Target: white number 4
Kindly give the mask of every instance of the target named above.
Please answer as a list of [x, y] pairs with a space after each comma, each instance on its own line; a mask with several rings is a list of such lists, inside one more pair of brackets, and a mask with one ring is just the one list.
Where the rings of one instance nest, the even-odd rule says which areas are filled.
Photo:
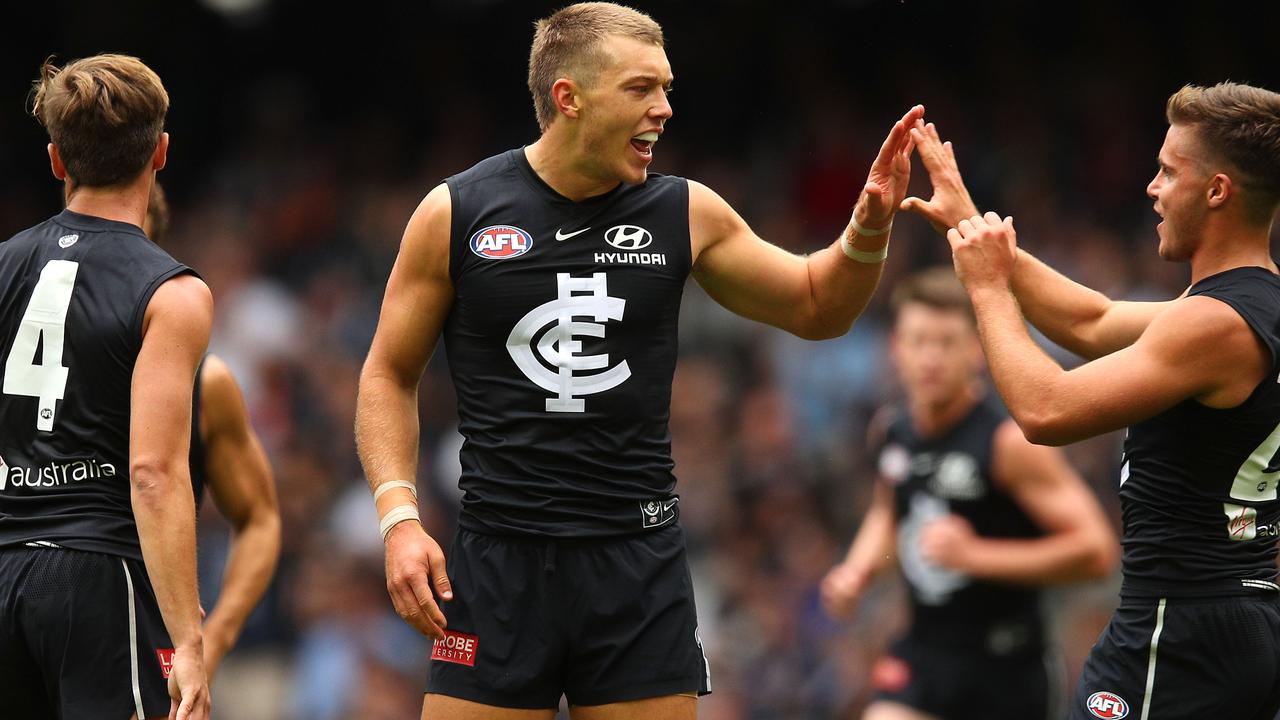
[[[37, 430], [52, 432], [56, 401], [63, 398], [68, 377], [68, 369], [62, 365], [65, 323], [78, 269], [78, 262], [51, 259], [44, 267], [22, 319], [4, 367], [3, 394], [38, 397]], [[34, 363], [36, 350], [43, 338], [43, 346], [40, 365]]]

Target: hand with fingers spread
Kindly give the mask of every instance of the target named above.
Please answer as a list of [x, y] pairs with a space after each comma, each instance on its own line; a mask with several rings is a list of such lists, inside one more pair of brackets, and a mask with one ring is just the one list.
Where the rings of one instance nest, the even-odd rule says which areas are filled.
[[854, 223], [872, 231], [881, 230], [888, 227], [905, 195], [910, 176], [910, 156], [913, 150], [913, 141], [909, 131], [924, 115], [924, 107], [916, 104], [892, 128], [871, 168], [867, 181], [856, 203], [853, 216]]
[[975, 215], [959, 222], [957, 226], [948, 230], [946, 236], [951, 246], [957, 274], [969, 291], [981, 288], [1008, 288], [1015, 261], [1017, 257], [1016, 234], [1011, 216], [1001, 219], [995, 212], [988, 212], [985, 216]]
[[940, 235], [945, 235], [948, 229], [954, 227], [963, 219], [979, 214], [963, 182], [951, 142], [942, 142], [934, 123], [926, 124], [920, 119], [908, 131], [911, 138], [931, 181], [933, 195], [928, 201], [912, 196], [901, 202], [899, 209], [917, 213], [926, 219]]
[[445, 558], [440, 546], [422, 527], [417, 521], [406, 521], [395, 525], [387, 535], [385, 545], [385, 564], [388, 590], [397, 613], [408, 623], [424, 635], [437, 640], [443, 640], [446, 619], [437, 602], [437, 597], [444, 602], [454, 599], [446, 569]]

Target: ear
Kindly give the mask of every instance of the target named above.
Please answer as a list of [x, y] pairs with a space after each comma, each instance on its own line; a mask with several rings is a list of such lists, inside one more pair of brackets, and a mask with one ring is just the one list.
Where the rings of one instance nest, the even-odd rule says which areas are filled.
[[162, 170], [165, 166], [167, 161], [167, 153], [169, 145], [169, 134], [166, 132], [162, 132], [152, 157], [151, 164], [151, 169], [154, 171]]
[[65, 167], [58, 150], [55, 144], [49, 142], [47, 149], [50, 159], [52, 172], [56, 179], [63, 181], [67, 181], [67, 173]]
[[1233, 194], [1233, 185], [1230, 177], [1222, 173], [1217, 173], [1210, 180], [1206, 194], [1206, 198], [1210, 208], [1217, 208], [1222, 207]]
[[553, 84], [551, 91], [553, 101], [559, 113], [573, 119], [579, 118], [581, 110], [581, 96], [579, 88], [572, 80], [565, 78], [559, 78]]

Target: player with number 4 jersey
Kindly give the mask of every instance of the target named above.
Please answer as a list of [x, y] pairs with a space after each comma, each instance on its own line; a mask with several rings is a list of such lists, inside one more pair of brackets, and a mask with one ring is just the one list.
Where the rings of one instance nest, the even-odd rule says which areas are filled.
[[[825, 250], [800, 258], [762, 241], [717, 194], [696, 182], [647, 172], [669, 117], [672, 76], [659, 26], [647, 15], [609, 2], [572, 5], [537, 23], [528, 79], [542, 133], [539, 141], [485, 160], [432, 190], [410, 220], [385, 295], [379, 327], [361, 378], [356, 437], [383, 525], [389, 592], [401, 617], [436, 640], [423, 717], [552, 719], [564, 695], [576, 720], [695, 717], [697, 696], [712, 689], [700, 640], [678, 509], [668, 423], [680, 293], [689, 274], [729, 310], [815, 340], [843, 334], [861, 312], [878, 283], [892, 219], [909, 178], [909, 127], [924, 111], [917, 106], [895, 125], [873, 166], [845, 234]], [[463, 517], [448, 560], [418, 522], [413, 483], [418, 452], [416, 386], [442, 333], [457, 391], [462, 446]]]
[[169, 99], [158, 77], [137, 58], [104, 54], [57, 67], [46, 63], [35, 91], [35, 113], [50, 133], [49, 151], [54, 175], [65, 183], [67, 210], [0, 244], [0, 671], [0, 715], [22, 719], [164, 717], [192, 720], [208, 718], [209, 704], [195, 572], [194, 500], [187, 467], [193, 376], [211, 331], [212, 301], [207, 287], [191, 271], [150, 242], [141, 229], [155, 173], [165, 164], [169, 138], [162, 130]]

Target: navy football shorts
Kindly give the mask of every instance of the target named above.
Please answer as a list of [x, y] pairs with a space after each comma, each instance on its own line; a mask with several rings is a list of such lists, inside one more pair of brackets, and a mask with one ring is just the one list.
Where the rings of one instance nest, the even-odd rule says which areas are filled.
[[27, 720], [96, 718], [167, 717], [171, 702], [167, 690], [167, 672], [172, 660], [172, 647], [142, 562], [104, 554], [33, 544], [0, 548], [0, 716]]
[[1070, 708], [1070, 720], [1118, 719], [1179, 720], [1226, 718], [1233, 720], [1273, 720], [1280, 709], [1280, 597], [1274, 592], [1260, 592], [1250, 597], [1124, 599], [1089, 655]]
[[573, 705], [590, 706], [678, 694], [710, 693], [710, 674], [697, 632], [697, 620], [682, 528], [674, 525], [652, 532], [615, 538], [565, 539], [495, 536], [460, 530], [446, 561], [455, 599], [441, 606], [447, 618], [447, 639], [434, 644], [427, 691], [499, 707], [534, 709], [559, 707], [562, 694]]
[[996, 718], [1021, 718], [1029, 720], [1043, 720], [1050, 717], [1052, 706], [1062, 698], [1057, 660], [1050, 655], [1031, 652], [1014, 657], [994, 657], [980, 652], [926, 643], [907, 637], [893, 643], [887, 654], [878, 660], [873, 668], [872, 683], [875, 689], [873, 700], [897, 703], [936, 717], [957, 720]]

